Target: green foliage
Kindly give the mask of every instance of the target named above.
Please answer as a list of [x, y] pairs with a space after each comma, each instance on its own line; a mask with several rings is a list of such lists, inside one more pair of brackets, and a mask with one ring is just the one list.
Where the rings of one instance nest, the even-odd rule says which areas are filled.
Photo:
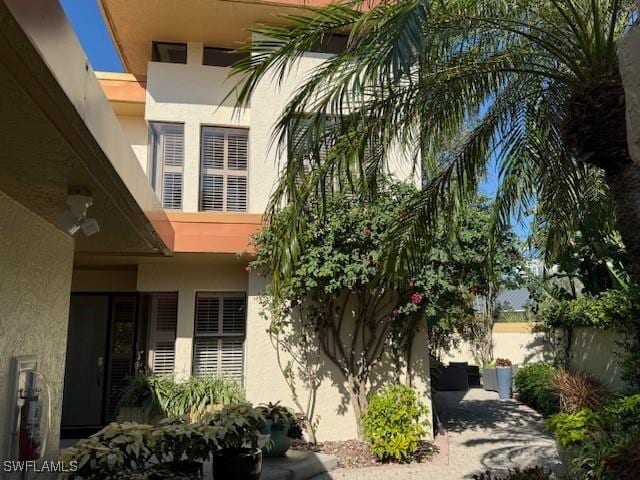
[[269, 436], [261, 433], [264, 427], [264, 418], [260, 410], [252, 407], [250, 403], [242, 403], [234, 405], [226, 406], [220, 411], [214, 414], [208, 419], [206, 423], [216, 427], [218, 435], [217, 440], [220, 448], [226, 450], [238, 450], [248, 448], [253, 450], [260, 449], [268, 445], [270, 441]]
[[380, 392], [370, 396], [368, 410], [362, 418], [366, 438], [371, 444], [372, 451], [382, 460], [389, 460], [406, 461], [418, 450], [420, 442], [424, 437], [430, 424], [428, 420], [429, 409], [419, 400], [417, 391], [407, 386], [397, 385], [387, 387]]
[[492, 474], [490, 471], [477, 475], [472, 476], [474, 480], [547, 480], [551, 479], [551, 473], [540, 467], [530, 467], [522, 470], [518, 468], [511, 470], [506, 474]]
[[578, 449], [577, 455], [571, 466], [572, 473], [577, 478], [586, 478], [602, 480], [635, 479], [639, 467], [640, 453], [637, 448], [640, 443], [640, 393], [613, 401], [596, 411], [586, 409], [574, 414], [559, 414], [547, 420], [544, 425], [556, 436], [558, 444]]
[[182, 382], [177, 382], [169, 376], [137, 375], [130, 378], [127, 386], [123, 392], [119, 404], [123, 407], [142, 407], [149, 417], [157, 416], [176, 417], [188, 415], [192, 420], [196, 420], [210, 408], [242, 402], [245, 398], [242, 386], [234, 380], [225, 377], [211, 376], [192, 377]]
[[542, 311], [542, 319], [547, 326], [556, 328], [561, 327], [590, 327], [606, 329], [613, 328], [622, 328], [629, 324], [630, 319], [637, 319], [640, 315], [640, 303], [637, 297], [622, 290], [607, 290], [595, 296], [582, 296], [572, 300], [561, 301], [550, 305]]
[[[333, 5], [307, 14], [289, 17], [287, 26], [262, 27], [245, 48], [254, 54], [234, 66], [234, 73], [241, 76], [236, 93], [240, 105], [248, 104], [254, 89], [265, 75], [274, 75], [283, 83], [305, 51], [338, 31], [351, 32], [345, 50], [321, 64], [291, 98], [279, 120], [275, 135], [285, 150], [292, 123], [299, 125], [302, 114], [309, 123], [295, 148], [289, 147], [283, 177], [272, 204], [275, 208], [284, 199], [297, 205], [306, 199], [295, 181], [312, 159], [313, 175], [307, 175], [306, 189], [319, 189], [338, 180], [375, 193], [378, 177], [388, 170], [387, 152], [398, 144], [403, 152], [422, 152], [413, 156], [416, 167], [424, 172], [426, 186], [412, 201], [411, 215], [397, 223], [388, 254], [393, 272], [416, 260], [411, 247], [426, 240], [442, 216], [452, 221], [476, 191], [491, 161], [496, 163], [500, 176], [496, 206], [498, 225], [529, 215], [533, 209], [548, 231], [544, 247], [550, 251], [568, 240], [566, 233], [575, 231], [588, 198], [596, 198], [611, 219], [611, 202], [601, 171], [584, 165], [612, 167], [625, 151], [624, 109], [618, 100], [623, 93], [618, 66], [617, 43], [634, 18], [632, 1], [579, 0], [563, 1], [463, 1], [429, 2], [406, 0], [397, 2], [381, 2], [372, 8], [353, 8], [353, 4]], [[294, 237], [299, 225], [292, 214], [290, 232]], [[604, 130], [604, 117], [613, 122]]]
[[274, 427], [283, 429], [289, 427], [297, 422], [296, 416], [291, 409], [280, 405], [279, 401], [275, 403], [260, 404], [257, 408], [264, 418], [265, 420], [269, 420], [273, 421], [272, 430]]
[[545, 421], [545, 428], [552, 433], [553, 433], [560, 445], [565, 446], [580, 444], [590, 439], [599, 426], [602, 418], [596, 413], [588, 409], [584, 409], [574, 414], [563, 413], [559, 413], [552, 416]]
[[553, 378], [557, 370], [553, 365], [542, 363], [533, 363], [519, 367], [514, 378], [514, 386], [519, 400], [539, 412], [545, 416], [551, 415], [559, 411], [559, 397], [553, 386]]
[[78, 467], [77, 471], [69, 474], [67, 478], [75, 480], [113, 480], [123, 478], [124, 474], [137, 475], [149, 470], [149, 464], [157, 465], [158, 470], [173, 462], [204, 462], [218, 445], [218, 427], [203, 425], [188, 425], [174, 419], [158, 426], [143, 425], [134, 423], [112, 424], [86, 439], [79, 441], [77, 445], [62, 452], [61, 458], [66, 462], [77, 462]]

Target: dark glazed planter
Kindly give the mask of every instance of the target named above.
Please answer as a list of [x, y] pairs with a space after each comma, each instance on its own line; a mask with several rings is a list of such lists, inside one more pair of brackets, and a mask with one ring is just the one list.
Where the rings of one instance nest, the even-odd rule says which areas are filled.
[[290, 425], [289, 424], [281, 425], [274, 425], [272, 420], [265, 420], [265, 426], [262, 431], [263, 434], [270, 436], [271, 443], [271, 447], [265, 447], [262, 449], [263, 457], [269, 458], [272, 457], [279, 457], [284, 455], [290, 449], [290, 438], [287, 436]]
[[259, 480], [262, 469], [262, 454], [261, 450], [242, 449], [237, 450], [223, 450], [218, 452], [213, 455], [213, 461], [212, 470], [214, 480]]
[[183, 475], [187, 475], [191, 478], [203, 478], [203, 464], [199, 462], [184, 460], [183, 461], [179, 461], [163, 463], [156, 465], [152, 470], [150, 477], [153, 480], [158, 480], [163, 479], [175, 473]]
[[496, 367], [497, 383], [499, 398], [502, 399], [507, 399], [511, 398], [512, 386], [513, 371], [511, 366], [506, 367]]

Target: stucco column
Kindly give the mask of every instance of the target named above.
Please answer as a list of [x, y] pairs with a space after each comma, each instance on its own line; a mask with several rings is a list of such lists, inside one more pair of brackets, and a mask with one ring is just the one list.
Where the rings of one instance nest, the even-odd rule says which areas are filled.
[[195, 290], [188, 288], [180, 288], [178, 300], [178, 313], [176, 337], [175, 352], [175, 376], [177, 380], [182, 380], [187, 378], [191, 375], [192, 369], [193, 336], [194, 330]]

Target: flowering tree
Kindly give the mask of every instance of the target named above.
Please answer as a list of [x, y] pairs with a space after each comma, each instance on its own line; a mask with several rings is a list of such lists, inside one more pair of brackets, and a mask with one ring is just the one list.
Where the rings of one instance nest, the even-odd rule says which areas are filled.
[[[307, 216], [304, 231], [299, 232], [302, 248], [296, 265], [285, 278], [280, 278], [277, 292], [271, 287], [264, 292], [263, 302], [270, 320], [269, 331], [278, 350], [289, 354], [283, 369], [297, 398], [294, 385], [296, 372], [313, 392], [327, 370], [323, 365], [326, 360], [340, 373], [348, 389], [351, 404], [358, 420], [366, 409], [368, 391], [373, 370], [383, 357], [395, 332], [403, 331], [397, 324], [410, 318], [402, 312], [422, 310], [427, 300], [427, 296], [408, 280], [404, 288], [393, 288], [384, 278], [380, 260], [387, 231], [399, 214], [400, 206], [413, 187], [403, 185], [389, 186], [387, 195], [369, 203], [352, 196], [338, 194], [326, 199], [326, 215], [317, 215], [311, 207], [303, 215]], [[272, 263], [280, 244], [279, 239], [282, 218], [288, 212], [281, 212], [255, 237], [256, 259], [250, 266], [268, 276], [273, 275]], [[312, 418], [313, 409], [307, 403], [306, 414]], [[361, 426], [358, 422], [358, 435], [362, 437]]]
[[[385, 357], [395, 363], [394, 372], [400, 372], [403, 365], [410, 370], [411, 349], [416, 332], [428, 327], [436, 349], [448, 349], [455, 335], [473, 316], [470, 307], [471, 289], [484, 289], [479, 270], [487, 272], [485, 251], [470, 252], [471, 244], [478, 239], [469, 229], [478, 227], [473, 221], [453, 238], [442, 228], [426, 254], [424, 268], [391, 283], [387, 280], [382, 261], [390, 227], [397, 218], [404, 215], [403, 204], [415, 190], [412, 186], [397, 184], [386, 186], [386, 194], [369, 201], [350, 195], [337, 194], [326, 198], [322, 215], [318, 214], [314, 202], [303, 212], [305, 228], [298, 232], [300, 249], [295, 266], [279, 277], [276, 288], [272, 281], [262, 296], [264, 310], [269, 320], [269, 331], [285, 374], [299, 408], [306, 413], [313, 433], [316, 390], [329, 371], [338, 371], [347, 387], [349, 399], [358, 420], [367, 407], [367, 396], [376, 367]], [[274, 271], [275, 258], [288, 254], [283, 246], [282, 225], [291, 213], [284, 210], [272, 217], [268, 226], [254, 238], [256, 258], [250, 267], [269, 278], [281, 272]], [[295, 380], [302, 381], [310, 395], [305, 403], [300, 399]], [[488, 245], [488, 226], [478, 234], [487, 236], [481, 244]], [[464, 241], [465, 248], [457, 247], [460, 239]], [[327, 368], [326, 361], [334, 368]]]

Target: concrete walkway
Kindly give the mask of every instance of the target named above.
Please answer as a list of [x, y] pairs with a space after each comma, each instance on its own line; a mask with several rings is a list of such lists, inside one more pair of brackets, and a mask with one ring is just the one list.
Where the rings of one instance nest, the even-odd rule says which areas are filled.
[[474, 474], [487, 470], [502, 472], [517, 466], [543, 465], [557, 472], [560, 468], [553, 438], [542, 431], [540, 415], [514, 400], [500, 401], [496, 393], [473, 388], [467, 392], [438, 392], [436, 401], [441, 419], [445, 422], [448, 434], [448, 448], [432, 463], [408, 465], [393, 465], [350, 470], [340, 469], [313, 479], [316, 480], [414, 480], [430, 478], [441, 480], [460, 480], [472, 478]]

